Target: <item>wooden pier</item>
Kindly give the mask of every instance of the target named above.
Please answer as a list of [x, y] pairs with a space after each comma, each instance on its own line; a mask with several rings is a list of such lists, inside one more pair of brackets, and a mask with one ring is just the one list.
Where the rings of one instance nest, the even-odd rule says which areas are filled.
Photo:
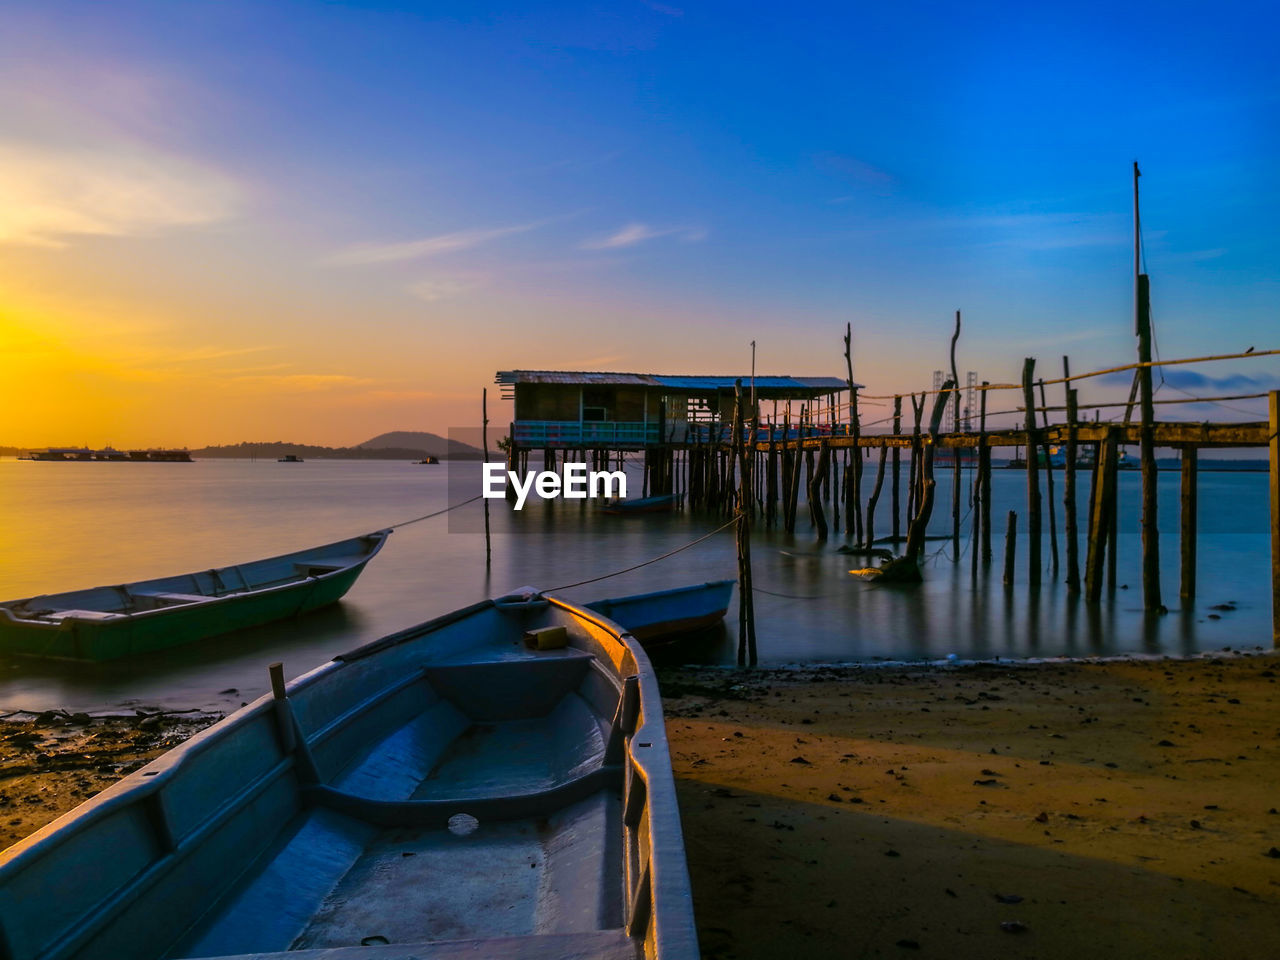
[[[1246, 448], [1268, 449], [1270, 464], [1273, 614], [1273, 639], [1280, 645], [1280, 457], [1277, 451], [1278, 394], [1168, 401], [1144, 397], [1139, 421], [1112, 422], [1081, 420], [1079, 411], [1126, 404], [1079, 404], [1077, 382], [1117, 371], [1148, 373], [1156, 366], [1277, 355], [1273, 350], [1186, 360], [1147, 361], [1049, 380], [1035, 379], [1035, 360], [1027, 358], [1019, 383], [981, 384], [981, 412], [963, 430], [940, 432], [943, 409], [959, 391], [949, 380], [942, 390], [866, 398], [853, 380], [807, 378], [812, 384], [797, 386], [797, 378], [756, 378], [770, 386], [749, 400], [748, 378], [682, 378], [709, 392], [700, 401], [706, 417], [697, 422], [672, 415], [669, 383], [637, 401], [653, 414], [653, 423], [592, 425], [591, 421], [513, 423], [507, 458], [512, 469], [527, 468], [531, 453], [540, 453], [543, 469], [557, 470], [564, 462], [589, 462], [594, 469], [617, 468], [630, 458], [643, 457], [641, 495], [674, 494], [687, 508], [797, 533], [802, 486], [810, 531], [820, 542], [838, 536], [854, 554], [881, 555], [900, 545], [911, 566], [916, 565], [932, 508], [935, 466], [945, 458], [954, 468], [952, 491], [966, 462], [973, 468], [973, 570], [992, 563], [991, 537], [1012, 532], [1016, 523], [1026, 531], [1026, 580], [1034, 590], [1046, 572], [1094, 603], [1115, 588], [1120, 449], [1127, 445], [1141, 448], [1143, 605], [1150, 612], [1163, 613], [1156, 526], [1156, 447], [1178, 451], [1181, 457], [1179, 597], [1185, 605], [1196, 598], [1199, 451]], [[1155, 420], [1153, 410], [1161, 403], [1250, 398], [1270, 396], [1270, 421], [1225, 423]], [[992, 451], [1009, 450], [1026, 474], [1027, 500], [1022, 521], [1011, 512], [1007, 531], [993, 530], [991, 515]], [[1055, 473], [1062, 481], [1066, 570], [1059, 571], [1056, 519], [1050, 514], [1051, 564], [1042, 559], [1045, 502], [1055, 507]], [[989, 428], [988, 392], [1008, 391], [1023, 402], [997, 414], [1021, 416], [1018, 429]], [[886, 433], [860, 421], [858, 400], [892, 403], [893, 415], [885, 420]], [[1087, 517], [1080, 521], [1076, 505], [1082, 471], [1089, 482]], [[874, 458], [874, 478], [864, 502], [863, 461]], [[1066, 404], [1049, 405], [1044, 388], [1062, 385]], [[904, 396], [911, 401], [913, 425], [908, 431], [902, 415]], [[1006, 581], [1013, 578], [1013, 547], [1006, 552]], [[959, 543], [959, 514], [952, 514], [951, 537]], [[1058, 423], [1039, 419], [1062, 411], [1068, 415]], [[595, 396], [608, 408], [609, 398], [596, 386]], [[596, 378], [638, 375], [591, 374]], [[804, 395], [785, 397], [787, 388]]]

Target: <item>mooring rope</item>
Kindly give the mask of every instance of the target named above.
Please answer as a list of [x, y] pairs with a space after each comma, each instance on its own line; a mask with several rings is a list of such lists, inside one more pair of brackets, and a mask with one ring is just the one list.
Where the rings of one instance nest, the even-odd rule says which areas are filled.
[[736, 517], [700, 537], [662, 555], [622, 569], [600, 576], [563, 585], [547, 588], [545, 592], [551, 592], [588, 584], [611, 578], [646, 566], [668, 558], [686, 550], [708, 539], [738, 522]]
[[395, 524], [391, 525], [384, 529], [389, 529], [393, 530], [439, 516], [483, 498], [483, 493], [466, 500], [429, 514]]

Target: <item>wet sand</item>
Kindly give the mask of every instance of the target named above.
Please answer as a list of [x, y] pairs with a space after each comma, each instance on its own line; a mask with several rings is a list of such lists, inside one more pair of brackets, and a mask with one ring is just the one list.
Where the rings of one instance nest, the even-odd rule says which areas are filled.
[[704, 958], [933, 956], [954, 958], [1209, 957], [1280, 957], [1280, 656], [1260, 654], [1190, 659], [913, 668], [812, 669], [799, 673], [680, 669], [663, 671], [666, 713]]
[[[1182, 660], [738, 671], [712, 667], [664, 669], [661, 678], [703, 954], [709, 960], [776, 957], [1275, 957], [1280, 948], [1280, 656], [1258, 653]], [[12, 844], [218, 718], [209, 714], [149, 715], [17, 715], [0, 723], [0, 844]]]

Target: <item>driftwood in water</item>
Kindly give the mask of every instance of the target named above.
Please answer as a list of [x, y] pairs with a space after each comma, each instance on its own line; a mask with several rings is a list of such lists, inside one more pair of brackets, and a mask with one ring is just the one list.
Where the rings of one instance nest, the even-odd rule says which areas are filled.
[[886, 562], [879, 569], [879, 580], [889, 582], [918, 582], [922, 579], [919, 568], [919, 559], [925, 539], [926, 530], [932, 511], [936, 484], [933, 475], [934, 454], [941, 421], [953, 382], [947, 381], [937, 395], [931, 416], [929, 430], [929, 442], [925, 448], [922, 463], [923, 491], [920, 497], [920, 508], [910, 524], [904, 555]]

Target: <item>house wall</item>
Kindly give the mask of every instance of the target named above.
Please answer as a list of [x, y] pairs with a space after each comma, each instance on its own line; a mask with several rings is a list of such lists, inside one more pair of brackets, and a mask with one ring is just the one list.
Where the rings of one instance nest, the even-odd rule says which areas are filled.
[[605, 419], [612, 421], [639, 422], [646, 420], [656, 422], [659, 416], [660, 392], [642, 387], [604, 387], [552, 384], [518, 384], [515, 390], [515, 416], [517, 420], [578, 421], [580, 390], [585, 406], [603, 406], [606, 410]]

